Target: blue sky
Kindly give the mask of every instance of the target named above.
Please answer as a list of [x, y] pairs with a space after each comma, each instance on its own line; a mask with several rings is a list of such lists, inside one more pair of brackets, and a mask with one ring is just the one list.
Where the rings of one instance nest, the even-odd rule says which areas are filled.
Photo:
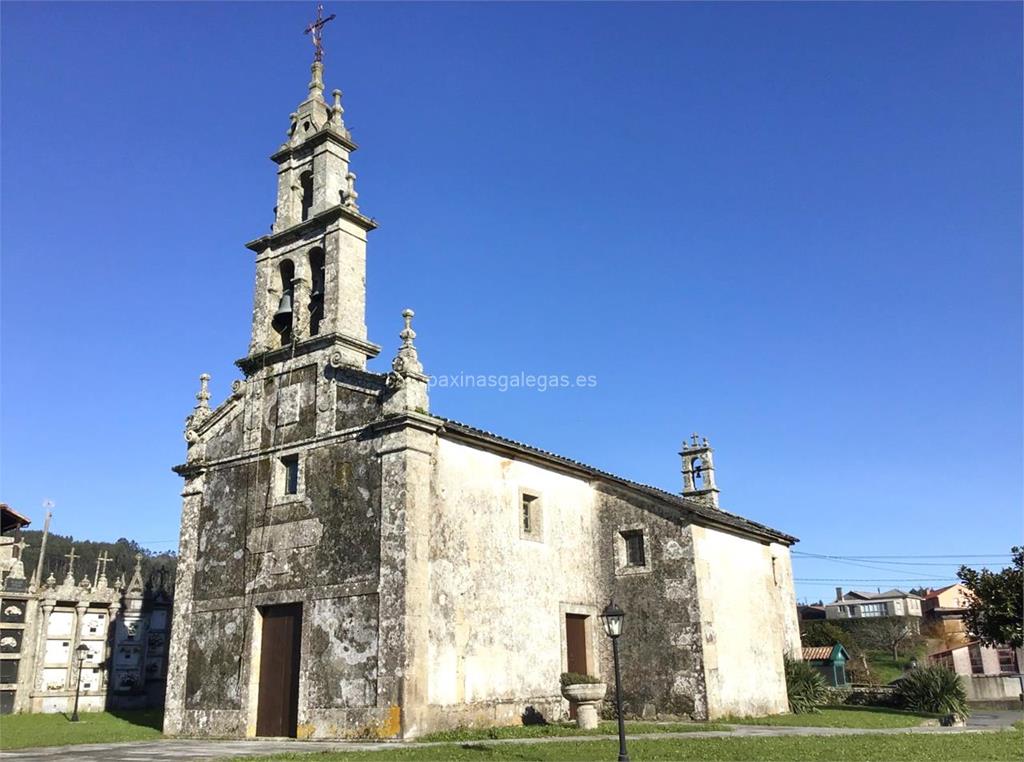
[[[693, 430], [712, 439], [724, 507], [801, 537], [801, 553], [896, 558], [842, 563], [799, 556], [795, 563], [800, 598], [829, 597], [834, 586], [873, 589], [950, 579], [956, 560], [899, 557], [1003, 554], [1022, 539], [1021, 4], [1006, 3], [527, 4], [327, 3], [339, 17], [326, 31], [326, 87], [345, 90], [346, 120], [361, 148], [354, 158], [362, 209], [382, 224], [369, 241], [367, 321], [371, 338], [386, 348], [371, 367], [382, 371], [397, 347], [401, 308], [414, 307], [421, 358], [430, 373], [595, 375], [597, 387], [549, 390], [433, 389], [432, 410], [666, 489], [680, 490], [678, 445]], [[308, 82], [310, 3], [5, 3], [2, 7], [2, 498], [41, 523], [43, 499], [56, 501], [53, 530], [89, 539], [133, 537], [156, 549], [177, 546], [180, 480], [168, 469], [185, 458], [181, 431], [202, 371], [210, 372], [215, 403], [224, 398], [248, 345], [253, 257], [241, 244], [266, 232], [273, 216], [275, 151]]]

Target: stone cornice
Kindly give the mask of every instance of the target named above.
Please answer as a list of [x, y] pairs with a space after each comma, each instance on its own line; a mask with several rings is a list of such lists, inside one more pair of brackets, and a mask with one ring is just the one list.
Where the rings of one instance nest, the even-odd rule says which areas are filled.
[[377, 222], [341, 204], [337, 204], [316, 214], [308, 219], [282, 230], [253, 240], [246, 243], [245, 247], [258, 254], [270, 247], [276, 247], [302, 238], [311, 232], [327, 226], [338, 219], [343, 218], [368, 231], [378, 228]]
[[[371, 436], [384, 438], [391, 434], [409, 430], [435, 435], [442, 427], [444, 422], [426, 413], [411, 412], [390, 416], [370, 424], [367, 428], [367, 433]], [[391, 444], [385, 444], [378, 450], [377, 455], [383, 455], [399, 451], [414, 450], [431, 456], [432, 451], [413, 446], [407, 443], [397, 443]]]
[[311, 137], [295, 145], [285, 144], [269, 158], [279, 164], [287, 159], [294, 153], [307, 149], [313, 149], [325, 142], [334, 142], [351, 152], [358, 150], [358, 145], [349, 138], [334, 130], [328, 125]]
[[369, 358], [374, 358], [381, 352], [381, 346], [358, 338], [338, 333], [331, 333], [302, 340], [286, 346], [249, 355], [235, 361], [236, 366], [248, 377], [262, 368], [313, 352], [328, 349], [339, 344], [363, 353]]

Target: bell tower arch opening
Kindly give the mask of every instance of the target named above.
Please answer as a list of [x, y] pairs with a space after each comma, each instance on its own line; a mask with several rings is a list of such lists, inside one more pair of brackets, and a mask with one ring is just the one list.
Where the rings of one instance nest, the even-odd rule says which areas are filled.
[[301, 194], [300, 207], [300, 221], [304, 221], [309, 218], [313, 205], [313, 198], [314, 176], [312, 171], [306, 171], [300, 174], [300, 190]]
[[322, 321], [324, 317], [325, 287], [325, 254], [322, 248], [316, 247], [309, 251], [309, 268], [311, 276], [311, 289], [309, 307], [309, 330], [310, 336], [319, 335]]
[[286, 346], [292, 342], [294, 334], [294, 291], [295, 269], [294, 264], [290, 259], [285, 259], [280, 262], [278, 269], [278, 281], [279, 291], [281, 295], [277, 309], [272, 318], [272, 327], [279, 337], [279, 346]]

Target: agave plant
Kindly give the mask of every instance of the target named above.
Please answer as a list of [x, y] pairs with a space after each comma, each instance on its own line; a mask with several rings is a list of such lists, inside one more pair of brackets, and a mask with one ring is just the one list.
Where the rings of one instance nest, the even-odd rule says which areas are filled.
[[794, 713], [816, 713], [820, 705], [826, 703], [828, 696], [828, 687], [821, 673], [806, 662], [794, 660], [787, 657], [785, 661], [785, 672], [788, 700], [790, 711]]
[[969, 713], [965, 688], [958, 676], [946, 667], [941, 665], [933, 665], [911, 670], [899, 680], [897, 690], [906, 708], [916, 711], [950, 715], [960, 718], [966, 718]]

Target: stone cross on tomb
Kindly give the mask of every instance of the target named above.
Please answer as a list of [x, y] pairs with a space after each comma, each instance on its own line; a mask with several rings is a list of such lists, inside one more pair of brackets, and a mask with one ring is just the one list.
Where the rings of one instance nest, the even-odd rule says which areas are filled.
[[68, 568], [65, 580], [71, 580], [73, 583], [74, 563], [75, 559], [79, 557], [75, 552], [74, 547], [72, 546], [69, 553], [63, 556], [68, 559]]
[[97, 567], [94, 579], [94, 586], [98, 586], [101, 579], [106, 584], [106, 569], [107, 565], [112, 559], [107, 554], [106, 550], [104, 550], [97, 559]]
[[309, 24], [303, 33], [310, 35], [315, 49], [314, 61], [318, 63], [322, 61], [323, 50], [322, 43], [322, 31], [325, 24], [336, 18], [336, 14], [332, 14], [324, 19], [323, 14], [323, 4], [318, 2], [317, 9], [317, 17], [316, 21]]

